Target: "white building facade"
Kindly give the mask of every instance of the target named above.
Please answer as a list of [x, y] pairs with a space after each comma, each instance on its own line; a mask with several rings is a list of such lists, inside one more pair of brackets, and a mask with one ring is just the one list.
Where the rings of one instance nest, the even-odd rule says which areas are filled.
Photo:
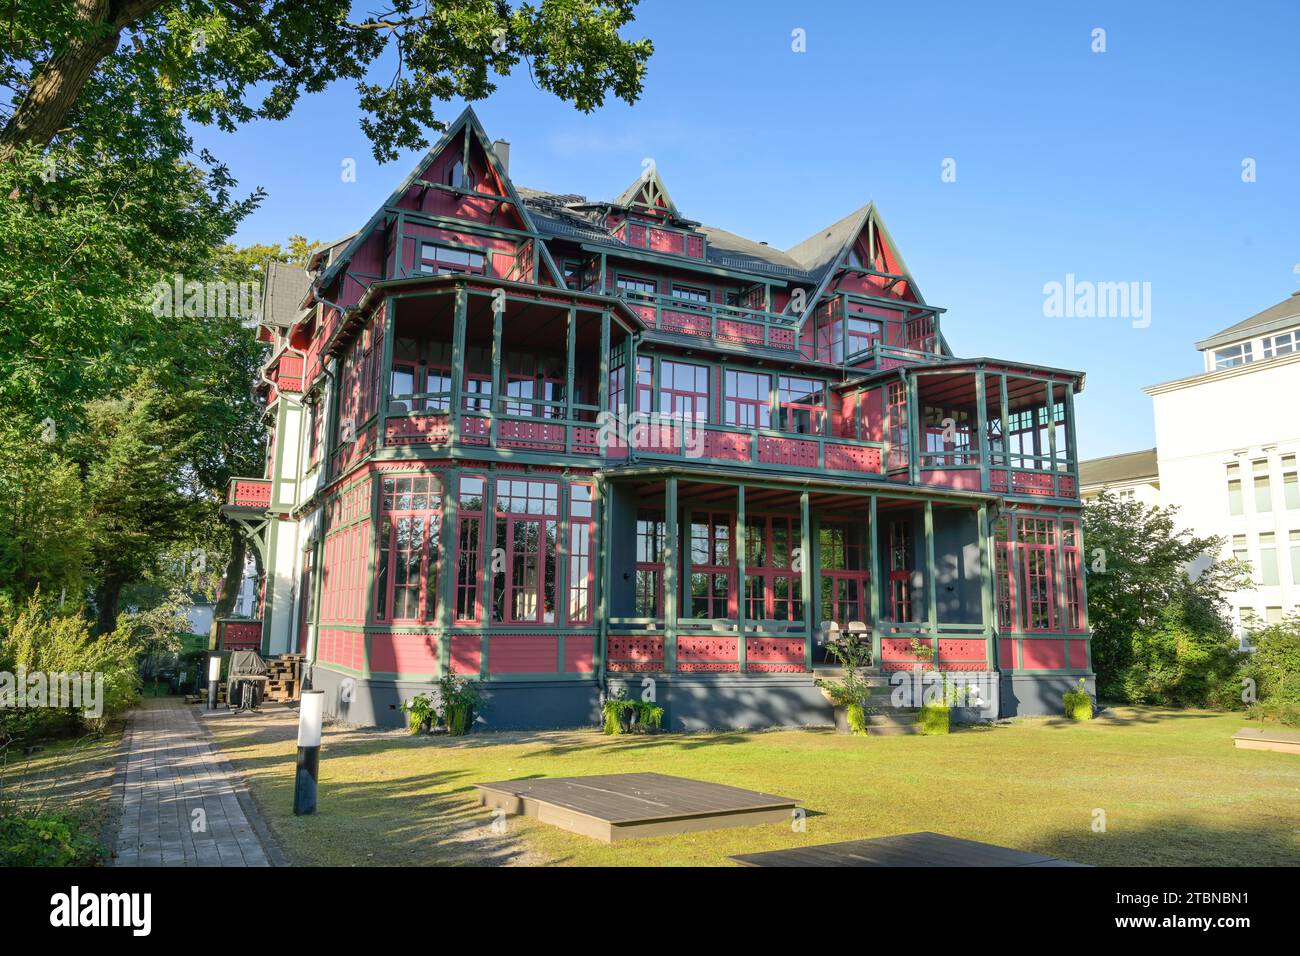
[[1233, 620], [1239, 634], [1300, 610], [1300, 417], [1300, 293], [1196, 344], [1204, 359], [1201, 373], [1146, 388], [1154, 403], [1160, 500], [1178, 507], [1179, 522], [1199, 535], [1214, 535], [1224, 539], [1222, 557], [1240, 557], [1252, 566], [1256, 589], [1238, 592], [1231, 597]]

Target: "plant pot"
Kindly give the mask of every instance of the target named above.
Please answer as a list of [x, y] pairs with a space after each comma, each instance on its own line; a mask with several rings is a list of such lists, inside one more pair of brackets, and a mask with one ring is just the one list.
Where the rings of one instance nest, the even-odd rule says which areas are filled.
[[465, 735], [472, 726], [474, 717], [473, 707], [466, 705], [452, 705], [447, 707], [444, 720], [449, 737]]
[[836, 733], [840, 734], [864, 736], [868, 734], [864, 708], [861, 704], [850, 704], [848, 705], [835, 705], [834, 712]]
[[632, 733], [637, 723], [635, 710], [628, 708], [624, 708], [619, 715], [619, 722], [622, 734]]

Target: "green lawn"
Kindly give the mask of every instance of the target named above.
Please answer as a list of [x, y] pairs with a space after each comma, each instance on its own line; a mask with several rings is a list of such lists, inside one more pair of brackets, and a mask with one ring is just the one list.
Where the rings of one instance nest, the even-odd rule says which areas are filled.
[[[244, 776], [293, 862], [308, 864], [435, 864], [723, 865], [730, 854], [928, 830], [1093, 864], [1279, 865], [1300, 862], [1300, 756], [1234, 749], [1229, 737], [1245, 723], [1240, 717], [1200, 711], [1124, 708], [1088, 724], [1029, 719], [997, 728], [965, 728], [948, 736], [856, 738], [815, 730], [609, 738], [593, 732], [479, 734], [454, 740], [373, 732], [327, 731], [323, 749], [318, 817], [291, 816], [294, 743], [292, 715], [210, 720], [223, 751]], [[605, 844], [520, 818], [510, 818], [504, 833], [492, 833], [490, 815], [475, 805], [473, 783], [500, 779], [654, 770], [796, 797], [807, 810], [806, 833], [779, 824]], [[1094, 832], [1095, 810], [1105, 813], [1105, 832]]]

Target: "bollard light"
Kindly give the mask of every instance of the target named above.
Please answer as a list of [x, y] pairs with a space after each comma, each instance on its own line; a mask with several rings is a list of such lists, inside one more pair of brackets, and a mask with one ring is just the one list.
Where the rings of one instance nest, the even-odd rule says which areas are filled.
[[217, 707], [217, 697], [221, 668], [221, 658], [219, 654], [213, 654], [209, 657], [208, 676], [208, 709], [214, 711]]
[[297, 760], [293, 811], [295, 815], [313, 815], [316, 811], [318, 770], [322, 731], [324, 692], [320, 690], [302, 691], [300, 702]]

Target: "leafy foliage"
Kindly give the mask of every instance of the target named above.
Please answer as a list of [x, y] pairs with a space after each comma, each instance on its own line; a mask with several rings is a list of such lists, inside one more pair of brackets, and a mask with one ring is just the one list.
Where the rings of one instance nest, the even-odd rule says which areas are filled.
[[1080, 678], [1078, 685], [1075, 689], [1066, 691], [1063, 695], [1063, 707], [1065, 716], [1070, 720], [1084, 721], [1093, 719], [1093, 706], [1091, 698], [1086, 688], [1084, 679]]
[[1251, 708], [1251, 716], [1263, 719], [1275, 719], [1293, 725], [1300, 724], [1300, 615], [1291, 615], [1279, 623], [1251, 632], [1250, 639], [1254, 649], [1242, 667], [1237, 687], [1241, 686], [1240, 678], [1248, 678], [1253, 684], [1257, 701]]
[[1217, 559], [1222, 543], [1218, 538], [1196, 536], [1176, 524], [1176, 509], [1152, 507], [1105, 492], [1087, 504], [1084, 513], [1085, 538], [1089, 553], [1087, 580], [1089, 619], [1093, 627], [1092, 658], [1100, 697], [1134, 703], [1205, 704], [1236, 667], [1235, 646], [1226, 617], [1225, 595], [1248, 585], [1247, 569], [1238, 561]]
[[98, 862], [103, 852], [100, 846], [80, 828], [77, 822], [66, 814], [49, 814], [15, 813], [0, 815], [0, 866], [43, 867], [85, 866]]

